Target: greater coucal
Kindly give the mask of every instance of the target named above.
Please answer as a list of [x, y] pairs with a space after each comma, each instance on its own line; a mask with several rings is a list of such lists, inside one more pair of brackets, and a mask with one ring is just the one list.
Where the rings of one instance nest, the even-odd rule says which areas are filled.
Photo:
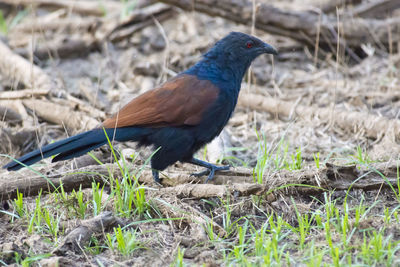
[[222, 170], [227, 170], [230, 166], [217, 166], [193, 157], [194, 153], [218, 135], [229, 120], [236, 105], [243, 77], [251, 62], [258, 56], [265, 53], [277, 55], [277, 51], [270, 45], [253, 36], [238, 32], [232, 32], [217, 42], [202, 58], [198, 63], [159, 86], [135, 98], [112, 117], [104, 121], [99, 127], [56, 142], [35, 150], [3, 166], [9, 170], [18, 170], [24, 166], [20, 164], [30, 165], [44, 158], [56, 155], [52, 161], [57, 161], [69, 159], [80, 156], [107, 143], [106, 133], [109, 138], [118, 141], [136, 141], [141, 145], [151, 145], [158, 150], [151, 159], [151, 167], [153, 171], [154, 181], [159, 182], [159, 172], [178, 161], [190, 163], [209, 169], [197, 175], [209, 174], [207, 181], [213, 178], [215, 171]]

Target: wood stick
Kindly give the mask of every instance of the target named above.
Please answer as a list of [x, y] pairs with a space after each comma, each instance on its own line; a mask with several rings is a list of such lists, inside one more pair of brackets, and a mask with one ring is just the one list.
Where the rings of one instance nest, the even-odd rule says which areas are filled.
[[34, 20], [24, 21], [20, 24], [16, 25], [12, 30], [13, 34], [21, 34], [21, 32], [27, 34], [34, 32], [41, 32], [50, 30], [52, 31], [59, 30], [72, 31], [76, 31], [77, 29], [82, 30], [87, 30], [97, 23], [99, 22], [99, 18], [93, 17], [83, 17], [85, 18], [74, 16], [76, 17], [61, 17], [54, 19], [53, 17], [51, 20], [46, 18], [46, 17]]
[[[67, 35], [64, 41], [56, 40], [50, 40], [43, 44], [39, 43], [33, 52], [35, 58], [42, 60], [48, 59], [49, 57], [60, 58], [72, 58], [81, 56], [83, 57], [88, 55], [90, 51], [98, 49], [98, 42], [91, 37], [86, 36], [82, 36], [79, 38], [74, 38]], [[18, 54], [24, 57], [29, 57], [30, 51], [24, 48], [16, 49], [17, 52], [18, 50]]]
[[[106, 41], [117, 42], [125, 39], [129, 37], [134, 33], [150, 25], [154, 25], [154, 20], [163, 21], [173, 16], [175, 12], [173, 8], [167, 5], [161, 3], [157, 3], [134, 11], [129, 17], [121, 21], [115, 16], [100, 18], [94, 20], [86, 19], [84, 27], [90, 27], [90, 23], [93, 22], [92, 25], [91, 33], [83, 32], [78, 39], [72, 36], [67, 36], [63, 39], [47, 41], [45, 45], [39, 43], [33, 52], [35, 57], [41, 60], [47, 59], [51, 56], [57, 58], [67, 58], [87, 55], [92, 50], [100, 49], [102, 44]], [[24, 48], [19, 48], [18, 53], [26, 58], [30, 55], [30, 51]], [[20, 33], [16, 32], [14, 35], [14, 40], [18, 40], [18, 46], [26, 46], [26, 43], [20, 43]], [[63, 24], [58, 25], [54, 24], [53, 26], [63, 26]], [[22, 28], [29, 29], [29, 25]], [[34, 29], [39, 28], [35, 26]]]
[[[338, 40], [337, 35], [337, 24], [336, 17], [323, 17], [319, 26], [319, 16], [316, 12], [302, 11], [301, 12], [278, 9], [270, 5], [260, 3], [256, 15], [256, 22], [255, 27], [270, 33], [288, 37], [296, 40], [308, 46], [314, 47], [319, 27], [322, 38], [319, 41], [322, 49], [327, 49], [336, 48]], [[376, 38], [387, 47], [389, 46], [388, 36], [387, 30], [391, 29], [393, 33], [394, 42], [400, 41], [400, 34], [394, 34], [400, 31], [400, 18], [394, 18], [383, 20], [366, 20], [358, 18], [349, 18], [343, 17], [339, 23], [339, 27], [345, 30], [343, 38], [346, 40], [346, 47], [359, 48], [362, 39], [364, 43], [376, 43]], [[174, 5], [188, 11], [194, 10], [205, 13], [212, 16], [217, 16], [225, 18], [241, 24], [250, 25], [252, 16], [252, 2], [245, 0], [234, 1], [228, 0], [198, 0], [194, 1], [180, 0], [160, 0], [162, 2]]]
[[89, 129], [94, 128], [99, 125], [99, 122], [92, 118], [81, 112], [72, 110], [70, 107], [66, 106], [59, 105], [48, 101], [36, 99], [27, 99], [23, 100], [23, 104], [30, 109], [34, 111], [36, 115], [49, 122], [60, 125], [64, 125], [69, 129], [75, 131], [85, 129]]
[[17, 114], [18, 113], [21, 118], [22, 123], [22, 127], [26, 129], [32, 127], [34, 124], [33, 118], [28, 113], [26, 109], [22, 103], [22, 99], [15, 99], [11, 101], [9, 100], [0, 100], [0, 106], [2, 106], [8, 109], [14, 110]]
[[[82, 250], [89, 241], [92, 235], [96, 233], [101, 233], [106, 231], [112, 227], [118, 226], [118, 219], [113, 215], [111, 211], [106, 211], [92, 218], [81, 221], [78, 226], [66, 235], [63, 239], [61, 243], [57, 248], [52, 251], [52, 253], [60, 256], [64, 256], [68, 253], [74, 252], [78, 254], [82, 254]], [[125, 225], [121, 225], [122, 228]]]
[[[245, 107], [250, 107], [257, 110], [264, 111], [287, 117], [291, 115], [295, 115], [300, 118], [310, 120], [317, 118], [320, 120], [324, 118], [328, 120], [331, 116], [332, 108], [325, 108], [310, 106], [297, 105], [293, 102], [285, 101], [274, 98], [253, 94], [242, 94], [239, 99], [239, 105]], [[335, 112], [334, 124], [342, 128], [352, 131], [362, 129], [364, 130], [367, 137], [373, 138], [377, 138], [390, 129], [394, 130], [396, 138], [400, 138], [400, 121], [398, 120], [389, 119], [380, 116], [361, 112], [340, 110], [336, 109]]]
[[30, 98], [34, 96], [42, 96], [46, 95], [51, 91], [48, 89], [34, 89], [36, 90], [30, 89], [22, 89], [24, 90], [10, 91], [6, 91], [0, 92], [0, 100], [3, 99], [15, 99]]
[[336, 13], [336, 8], [340, 8], [344, 6], [346, 6], [350, 4], [352, 5], [356, 5], [362, 3], [362, 0], [333, 0], [329, 1], [321, 8], [322, 12], [326, 14], [331, 13]]
[[102, 25], [100, 27], [96, 32], [96, 38], [100, 43], [105, 39], [109, 40], [113, 42], [117, 42], [122, 40], [130, 36], [134, 33], [141, 29], [150, 25], [154, 24], [154, 19], [161, 21], [171, 17], [174, 13], [172, 8], [169, 6], [161, 3], [157, 3], [135, 11], [127, 18], [121, 21], [115, 19], [103, 21]]
[[[98, 1], [76, 0], [1, 0], [2, 3], [14, 6], [18, 6], [23, 5], [23, 6], [36, 5], [41, 7], [56, 8], [64, 8], [68, 9], [73, 12], [79, 13], [84, 15], [101, 16], [99, 17], [106, 15], [110, 13], [120, 13], [124, 5], [119, 1]], [[137, 0], [135, 3], [135, 8], [139, 9], [153, 3], [153, 0]]]
[[70, 0], [2, 0], [2, 2], [11, 5], [15, 6], [24, 5], [22, 6], [34, 5], [42, 7], [62, 8], [66, 8], [74, 12], [86, 15], [100, 16], [104, 16], [108, 12], [116, 12], [122, 10], [122, 4], [118, 1], [100, 1]]
[[[329, 164], [319, 169], [304, 169], [296, 171], [283, 170], [265, 175], [264, 184], [258, 185], [253, 182], [252, 170], [239, 169], [235, 176], [228, 173], [235, 173], [235, 169], [228, 172], [218, 172], [210, 184], [203, 184], [204, 180], [190, 177], [186, 171], [178, 170], [168, 170], [170, 179], [162, 179], [162, 185], [167, 186], [175, 185], [173, 187], [160, 189], [155, 193], [163, 195], [175, 192], [178, 197], [192, 197], [197, 198], [222, 196], [227, 194], [250, 195], [254, 194], [258, 195], [277, 190], [289, 192], [318, 192], [335, 189], [346, 190], [350, 187], [367, 190], [373, 190], [390, 187], [387, 181], [394, 186], [397, 182], [397, 169], [400, 163], [396, 161], [391, 161], [384, 164], [379, 163], [368, 166], [338, 166]], [[29, 169], [13, 173], [13, 179], [10, 179], [10, 173], [4, 171], [0, 176], [0, 200], [16, 198], [17, 191], [27, 196], [37, 195], [40, 190], [44, 193], [56, 191], [62, 182], [65, 191], [69, 192], [75, 189], [91, 187], [93, 181], [103, 184], [108, 182], [109, 176], [120, 177], [120, 170], [116, 164], [105, 164], [84, 167], [80, 169], [46, 175], [46, 179], [39, 175], [31, 175]], [[138, 177], [139, 182], [154, 185], [152, 174], [150, 170], [144, 170]], [[200, 184], [179, 184], [176, 183], [190, 180], [200, 182]], [[132, 166], [132, 173], [138, 172], [141, 166]], [[248, 182], [244, 183], [242, 175], [246, 175]], [[170, 181], [177, 177], [175, 183]], [[292, 186], [301, 184], [306, 186]], [[220, 187], [223, 181], [225, 186]], [[380, 175], [384, 175], [385, 179]]]
[[233, 183], [235, 184], [226, 185], [204, 184], [183, 184], [172, 187], [168, 187], [160, 189], [159, 194], [164, 195], [174, 195], [179, 198], [203, 198], [218, 197], [223, 198], [235, 192], [239, 196], [260, 195], [267, 190], [267, 186], [265, 185], [250, 183]]
[[379, 0], [377, 1], [367, 2], [357, 6], [352, 10], [347, 12], [347, 16], [359, 17], [378, 18], [382, 18], [387, 17], [389, 13], [393, 12], [396, 9], [400, 8], [400, 1], [396, 0]]

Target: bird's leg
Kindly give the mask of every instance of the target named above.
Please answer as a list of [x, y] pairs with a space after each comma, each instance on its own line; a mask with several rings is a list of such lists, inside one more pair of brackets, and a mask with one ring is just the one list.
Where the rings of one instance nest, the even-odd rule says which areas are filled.
[[229, 165], [221, 166], [217, 166], [207, 162], [194, 158], [186, 162], [203, 167], [207, 168], [207, 170], [197, 173], [192, 173], [191, 175], [193, 176], [200, 177], [204, 175], [209, 174], [207, 179], [206, 182], [210, 181], [214, 176], [216, 170], [217, 171], [223, 170], [227, 170], [231, 167]]
[[160, 183], [161, 182], [159, 176], [159, 172], [158, 170], [154, 170], [153, 168], [152, 173], [153, 177], [155, 182], [158, 183]]

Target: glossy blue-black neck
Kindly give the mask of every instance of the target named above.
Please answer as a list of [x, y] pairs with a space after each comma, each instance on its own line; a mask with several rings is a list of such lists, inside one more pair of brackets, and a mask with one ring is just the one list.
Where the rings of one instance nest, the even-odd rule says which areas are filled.
[[195, 75], [200, 79], [205, 79], [209, 80], [215, 84], [220, 85], [224, 87], [228, 84], [233, 90], [239, 91], [241, 82], [246, 71], [249, 67], [251, 63], [252, 59], [243, 58], [239, 60], [234, 54], [227, 52], [222, 52], [218, 51], [218, 47], [214, 47], [203, 56], [203, 59], [193, 66], [184, 72], [187, 74], [191, 74]]

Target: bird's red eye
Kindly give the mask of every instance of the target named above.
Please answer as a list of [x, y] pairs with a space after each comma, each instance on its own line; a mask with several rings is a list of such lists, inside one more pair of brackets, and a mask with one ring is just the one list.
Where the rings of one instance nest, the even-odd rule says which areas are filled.
[[246, 47], [248, 48], [252, 48], [253, 47], [253, 43], [249, 41], [249, 42], [246, 43]]

